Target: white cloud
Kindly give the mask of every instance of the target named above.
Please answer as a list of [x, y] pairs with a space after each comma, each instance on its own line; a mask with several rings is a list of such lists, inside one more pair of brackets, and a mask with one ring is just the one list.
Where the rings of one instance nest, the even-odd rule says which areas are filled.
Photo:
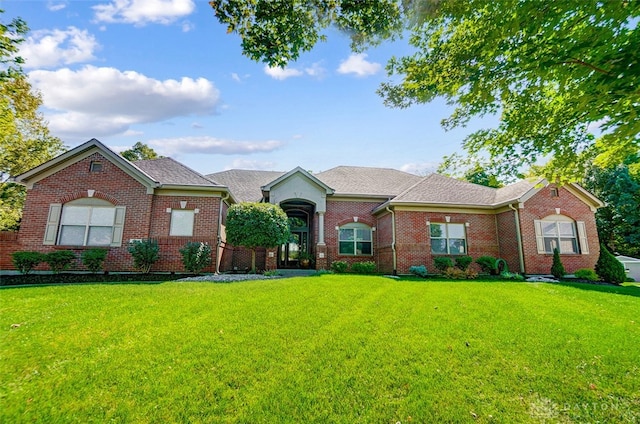
[[46, 118], [49, 122], [49, 129], [59, 137], [91, 136], [93, 137], [125, 133], [133, 124], [160, 122], [179, 116], [204, 115], [214, 114], [219, 101], [219, 92], [211, 82], [203, 78], [194, 79], [185, 77], [180, 80], [157, 80], [133, 71], [121, 71], [114, 68], [87, 66], [75, 72], [67, 68], [54, 71], [39, 70], [30, 72], [29, 77], [33, 86], [42, 92]]
[[354, 74], [361, 77], [372, 75], [377, 73], [382, 69], [382, 65], [378, 63], [366, 61], [367, 54], [362, 53], [360, 54], [351, 54], [348, 59], [342, 61], [337, 71], [341, 74]]
[[326, 76], [326, 69], [321, 66], [320, 62], [315, 62], [317, 63], [313, 63], [310, 67], [305, 68], [305, 73], [310, 76], [320, 79]]
[[268, 140], [256, 142], [229, 140], [206, 136], [199, 137], [183, 137], [160, 139], [149, 140], [148, 144], [157, 147], [163, 154], [171, 156], [178, 154], [213, 154], [232, 155], [236, 154], [245, 155], [256, 153], [263, 153], [273, 151], [283, 146], [283, 142], [275, 140]]
[[67, 3], [65, 2], [57, 2], [49, 1], [47, 4], [47, 9], [54, 12], [61, 10], [67, 7]]
[[[132, 137], [133, 136], [138, 137], [143, 135], [144, 133], [141, 131], [132, 130], [128, 130], [124, 132], [123, 135], [124, 136]], [[120, 150], [125, 150], [129, 148], [130, 147], [125, 147]]]
[[194, 29], [195, 29], [195, 24], [189, 21], [183, 21], [181, 25], [182, 27], [182, 31], [184, 32], [188, 32]]
[[439, 164], [435, 162], [422, 162], [418, 163], [408, 163], [401, 166], [399, 170], [406, 172], [425, 176], [432, 173], [436, 172], [437, 168], [438, 168]]
[[236, 73], [235, 72], [231, 74], [231, 78], [235, 81], [237, 82], [241, 82], [241, 80], [240, 76]]
[[237, 159], [232, 162], [230, 166], [225, 167], [225, 170], [235, 169], [256, 170], [273, 170], [275, 166], [275, 162], [266, 161], [262, 161], [241, 159]]
[[297, 69], [292, 68], [270, 67], [267, 65], [265, 65], [264, 70], [265, 73], [275, 79], [282, 80], [292, 77], [296, 77], [304, 75], [304, 72]]
[[264, 70], [265, 73], [275, 79], [282, 80], [292, 77], [297, 77], [305, 75], [305, 74], [311, 76], [318, 78], [323, 78], [326, 74], [326, 70], [321, 66], [319, 62], [315, 62], [309, 67], [302, 69], [291, 68], [287, 67], [283, 68], [279, 67], [270, 67], [267, 65], [265, 65]]
[[148, 23], [167, 24], [173, 23], [180, 18], [191, 14], [195, 9], [195, 5], [193, 0], [115, 0], [106, 4], [100, 4], [92, 7], [95, 13], [95, 18], [98, 22], [117, 23], [130, 23], [138, 26], [142, 26]]
[[20, 55], [26, 60], [25, 67], [30, 68], [37, 68], [71, 64], [85, 62], [95, 59], [94, 52], [100, 47], [95, 38], [85, 30], [84, 31], [72, 26], [64, 30], [44, 30], [34, 31], [25, 41], [20, 49]]

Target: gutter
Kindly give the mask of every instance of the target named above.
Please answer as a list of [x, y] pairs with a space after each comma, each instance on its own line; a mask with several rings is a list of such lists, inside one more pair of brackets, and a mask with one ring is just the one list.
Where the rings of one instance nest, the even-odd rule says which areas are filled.
[[216, 266], [215, 275], [220, 273], [219, 266], [220, 268], [221, 259], [222, 255], [220, 253], [220, 249], [222, 245], [223, 241], [221, 236], [222, 218], [222, 214], [223, 204], [228, 200], [231, 195], [228, 191], [222, 198], [221, 196], [219, 214], [217, 235], [216, 254]]
[[525, 273], [524, 258], [522, 243], [522, 238], [520, 229], [520, 225], [519, 214], [518, 209], [513, 206], [513, 204], [509, 204], [508, 207], [514, 211], [515, 222], [516, 236], [518, 248], [518, 252], [520, 269], [520, 273], [523, 274]]
[[391, 213], [392, 223], [392, 247], [393, 269], [393, 275], [397, 275], [397, 263], [396, 240], [395, 216], [395, 215], [394, 211], [388, 206], [387, 205], [386, 210]]

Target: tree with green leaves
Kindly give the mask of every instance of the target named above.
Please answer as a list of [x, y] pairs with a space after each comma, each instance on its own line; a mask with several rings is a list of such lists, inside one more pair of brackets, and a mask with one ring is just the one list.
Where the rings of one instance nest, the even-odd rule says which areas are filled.
[[497, 176], [491, 172], [491, 165], [487, 162], [482, 160], [476, 155], [472, 155], [464, 156], [458, 153], [454, 153], [443, 158], [443, 162], [439, 166], [437, 172], [442, 175], [448, 176], [476, 184], [483, 185], [489, 187], [498, 188], [502, 187], [507, 183], [513, 182], [517, 179], [523, 177], [520, 175], [511, 175], [513, 176], [503, 175]]
[[[56, 156], [65, 150], [61, 140], [50, 135], [47, 124], [38, 110], [42, 103], [41, 94], [33, 90], [22, 68], [23, 59], [17, 55], [19, 47], [28, 31], [26, 23], [20, 19], [14, 19], [8, 24], [0, 23], [0, 106], [2, 110], [0, 117], [0, 230], [14, 230], [18, 228], [26, 192], [25, 188], [9, 181], [9, 177], [21, 174]], [[0, 9], [0, 14], [5, 12]]]
[[228, 32], [240, 34], [244, 54], [273, 66], [283, 66], [323, 39], [322, 31], [332, 24], [352, 35], [354, 50], [410, 31], [409, 43], [416, 49], [413, 55], [392, 59], [386, 67], [392, 80], [380, 86], [379, 92], [386, 105], [402, 108], [442, 98], [456, 107], [452, 115], [442, 121], [446, 129], [463, 126], [474, 118], [497, 114], [499, 121], [497, 127], [477, 131], [464, 139], [463, 146], [468, 153], [487, 155], [496, 174], [516, 173], [524, 167], [552, 158], [542, 171], [552, 181], [577, 180], [590, 158], [603, 167], [619, 163], [628, 155], [640, 150], [640, 29], [640, 1], [625, 0], [597, 2], [577, 0], [550, 2], [511, 0], [406, 0], [402, 1], [302, 0], [212, 0], [211, 4], [219, 21], [227, 26]]
[[258, 203], [248, 202], [233, 205], [229, 208], [226, 220], [226, 227], [227, 243], [236, 246], [241, 246], [250, 249], [252, 253], [252, 259], [251, 266], [252, 272], [256, 272], [256, 247], [271, 248], [276, 247], [289, 241], [290, 232], [287, 215], [279, 206], [267, 203]]
[[128, 149], [121, 152], [121, 156], [125, 158], [130, 161], [147, 160], [151, 160], [161, 158], [152, 148], [145, 144], [138, 141], [131, 149]]
[[640, 155], [634, 155], [629, 157], [622, 163], [616, 166], [608, 168], [602, 168], [595, 166], [590, 166], [582, 185], [606, 204], [596, 212], [596, 221], [600, 241], [606, 245], [610, 250], [619, 254], [635, 257], [640, 257], [640, 172], [633, 174], [634, 165], [640, 165]]

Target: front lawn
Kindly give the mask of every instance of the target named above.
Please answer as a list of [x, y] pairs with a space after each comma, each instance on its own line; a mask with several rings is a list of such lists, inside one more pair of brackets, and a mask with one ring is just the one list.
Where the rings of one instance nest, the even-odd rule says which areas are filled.
[[604, 292], [582, 285], [564, 285], [540, 283], [400, 281], [379, 277], [322, 275], [324, 276], [226, 284], [171, 282], [160, 284], [55, 286], [0, 289], [0, 422], [107, 422], [271, 423], [596, 422], [638, 422], [640, 412], [640, 287], [606, 288]]

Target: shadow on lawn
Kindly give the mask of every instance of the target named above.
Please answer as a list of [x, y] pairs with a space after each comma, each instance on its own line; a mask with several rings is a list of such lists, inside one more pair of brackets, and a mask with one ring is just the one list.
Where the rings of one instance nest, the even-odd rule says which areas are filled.
[[548, 284], [558, 285], [575, 288], [583, 290], [600, 292], [607, 293], [624, 295], [636, 297], [640, 297], [640, 287], [632, 285], [624, 286], [620, 286], [607, 284], [583, 283], [578, 283], [562, 281], [558, 283], [550, 283]]
[[59, 274], [40, 274], [18, 275], [6, 275], [0, 276], [0, 288], [51, 285], [95, 284], [159, 284], [165, 282], [187, 277], [192, 277], [194, 274], [154, 274], [156, 273], [142, 274], [135, 273], [121, 274], [116, 273], [110, 274], [83, 274], [61, 273]]

